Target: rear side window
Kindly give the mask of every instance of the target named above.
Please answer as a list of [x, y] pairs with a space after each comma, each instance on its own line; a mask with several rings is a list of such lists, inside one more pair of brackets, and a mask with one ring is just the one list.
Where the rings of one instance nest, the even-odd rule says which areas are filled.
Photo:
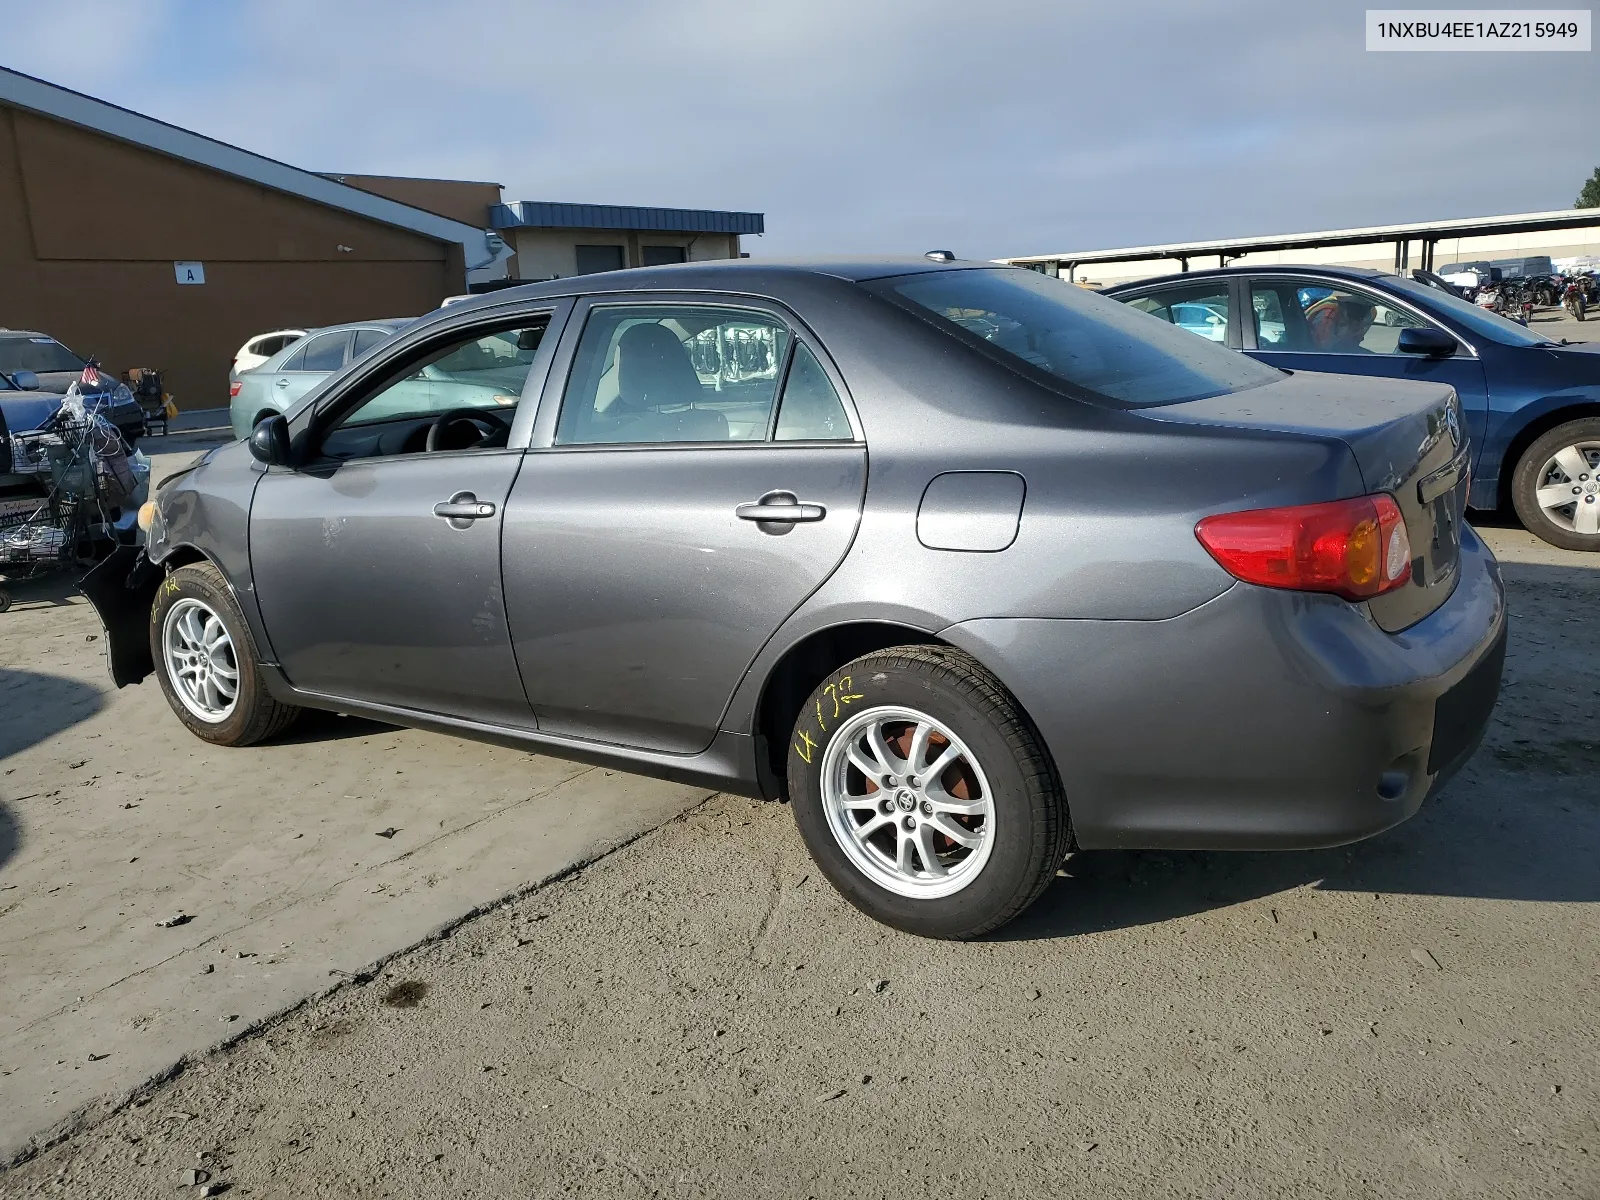
[[370, 350], [388, 339], [391, 335], [387, 331], [372, 329], [363, 329], [356, 332], [352, 356], [352, 360], [359, 358]]
[[1031, 271], [1013, 268], [934, 271], [880, 281], [879, 293], [920, 310], [937, 325], [1002, 362], [1044, 382], [1060, 381], [1094, 398], [1108, 399], [1122, 406], [1146, 406], [1202, 398], [1261, 386], [1281, 378], [1280, 372], [1121, 303]]
[[797, 343], [782, 394], [774, 438], [778, 441], [826, 440], [852, 440], [853, 432], [837, 392], [812, 351], [803, 343]]
[[1161, 290], [1141, 296], [1128, 302], [1130, 307], [1155, 316], [1208, 341], [1226, 343], [1232, 301], [1227, 283], [1214, 281], [1203, 285]]
[[290, 369], [331, 372], [343, 366], [346, 346], [350, 336], [347, 331], [322, 335], [307, 342], [299, 367], [285, 365]]
[[788, 346], [789, 330], [763, 313], [711, 306], [640, 305], [595, 308], [589, 316], [578, 345], [556, 432], [556, 445], [752, 441], [765, 441]]

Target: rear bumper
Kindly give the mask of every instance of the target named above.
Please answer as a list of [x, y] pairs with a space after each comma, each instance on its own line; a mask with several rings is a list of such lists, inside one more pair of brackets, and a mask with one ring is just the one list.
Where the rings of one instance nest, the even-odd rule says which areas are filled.
[[1083, 848], [1313, 848], [1355, 841], [1402, 822], [1469, 757], [1481, 739], [1498, 690], [1507, 624], [1499, 566], [1473, 530], [1463, 526], [1460, 579], [1450, 599], [1426, 619], [1397, 634], [1383, 633], [1360, 607], [1331, 598], [1241, 585], [1185, 615], [1164, 621], [979, 620], [953, 626], [941, 635], [989, 665], [1028, 710], [1052, 752], [1068, 798], [1077, 842]]

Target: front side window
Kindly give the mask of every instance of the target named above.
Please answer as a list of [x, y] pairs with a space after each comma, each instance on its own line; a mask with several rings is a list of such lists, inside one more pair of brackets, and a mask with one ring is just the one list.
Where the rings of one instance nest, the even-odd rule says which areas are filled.
[[766, 439], [790, 336], [786, 326], [761, 313], [717, 307], [652, 305], [597, 307], [590, 313], [578, 345], [556, 431], [556, 445], [750, 441]]
[[342, 420], [343, 426], [441, 414], [460, 409], [485, 409], [509, 421], [509, 414], [518, 403], [546, 324], [542, 318], [537, 324], [451, 342], [427, 355], [409, 374], [378, 391]]
[[1124, 407], [1163, 404], [1229, 393], [1272, 383], [1282, 377], [1277, 371], [1112, 299], [1034, 272], [1012, 268], [932, 271], [878, 281], [871, 289], [932, 319], [934, 324], [1001, 362], [1043, 382], [1064, 382], [1090, 399], [1108, 399]]
[[1365, 355], [1398, 355], [1398, 342], [1402, 329], [1428, 326], [1426, 321], [1372, 293], [1334, 285], [1284, 280], [1253, 281], [1250, 295], [1258, 323], [1257, 332], [1258, 349], [1314, 353]]
[[460, 334], [432, 347], [400, 368], [402, 378], [387, 373], [385, 382], [340, 419], [324, 438], [323, 449], [328, 456], [341, 459], [430, 451], [497, 448], [506, 446], [515, 412], [547, 324], [543, 316], [518, 327], [488, 333]]
[[1164, 289], [1129, 300], [1129, 307], [1148, 313], [1209, 341], [1220, 343], [1226, 342], [1231, 303], [1227, 281], [1214, 281], [1203, 285]]

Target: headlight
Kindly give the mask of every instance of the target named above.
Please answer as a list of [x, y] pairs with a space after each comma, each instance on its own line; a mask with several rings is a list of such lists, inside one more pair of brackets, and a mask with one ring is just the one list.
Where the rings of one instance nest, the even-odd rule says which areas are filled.
[[133, 401], [133, 395], [130, 389], [124, 384], [119, 383], [112, 394], [112, 399], [113, 403], [124, 403]]

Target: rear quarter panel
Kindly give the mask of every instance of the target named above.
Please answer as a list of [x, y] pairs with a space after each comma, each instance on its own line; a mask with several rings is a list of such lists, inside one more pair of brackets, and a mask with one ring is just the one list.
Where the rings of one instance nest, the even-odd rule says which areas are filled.
[[[989, 361], [927, 323], [853, 288], [822, 297], [797, 296], [792, 302], [830, 351], [856, 403], [868, 446], [868, 491], [861, 525], [850, 551], [827, 582], [797, 611], [759, 655], [729, 706], [723, 728], [748, 732], [764, 679], [785, 651], [816, 630], [857, 621], [895, 622], [934, 634], [956, 623], [988, 617], [1158, 621], [1189, 611], [1228, 590], [1234, 582], [1197, 543], [1194, 522], [1211, 512], [1360, 494], [1362, 485], [1351, 451], [1338, 440], [1164, 424], [1138, 414], [1072, 400]], [[1026, 481], [1016, 539], [996, 552], [929, 549], [917, 537], [917, 511], [933, 478], [955, 471], [1016, 472]]]

